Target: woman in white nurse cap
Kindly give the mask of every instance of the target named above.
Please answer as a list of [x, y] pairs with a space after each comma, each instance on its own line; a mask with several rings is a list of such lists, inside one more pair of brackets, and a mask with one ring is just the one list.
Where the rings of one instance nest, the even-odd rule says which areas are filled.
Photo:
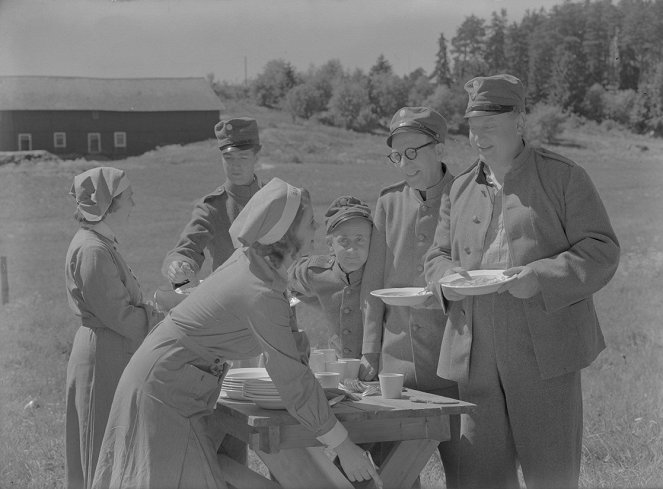
[[110, 167], [97, 167], [75, 176], [70, 192], [76, 202], [75, 218], [81, 226], [71, 241], [66, 258], [65, 281], [70, 307], [76, 317], [77, 331], [75, 335], [67, 369], [66, 420], [66, 487], [89, 487], [91, 481], [115, 389], [123, 370], [149, 330], [161, 317], [144, 299], [136, 278], [116, 248], [117, 241], [115, 232], [125, 224], [133, 205], [131, 185], [124, 171]]
[[216, 457], [218, 442], [210, 435], [205, 417], [213, 414], [229, 361], [248, 359], [264, 352], [266, 369], [289, 413], [316, 436], [319, 441], [337, 452], [346, 475], [352, 482], [373, 478], [381, 485], [379, 477], [363, 450], [350, 441], [346, 430], [333, 414], [324, 391], [302, 357], [290, 324], [290, 307], [286, 297], [287, 267], [302, 254], [310, 251], [316, 227], [308, 192], [275, 178], [253, 196], [232, 224], [229, 234], [237, 247], [233, 255], [190, 293], [145, 340], [124, 372], [115, 395], [92, 489], [120, 486], [120, 480], [131, 480], [135, 487], [148, 488], [177, 487], [216, 488], [225, 477]]

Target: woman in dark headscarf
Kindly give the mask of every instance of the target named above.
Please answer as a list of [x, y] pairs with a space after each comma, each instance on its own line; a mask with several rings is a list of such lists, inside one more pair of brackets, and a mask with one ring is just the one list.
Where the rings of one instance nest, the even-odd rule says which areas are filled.
[[116, 231], [124, 226], [134, 205], [132, 197], [133, 191], [124, 171], [109, 167], [98, 167], [76, 176], [70, 192], [77, 201], [75, 216], [81, 227], [72, 240], [66, 256], [65, 279], [70, 306], [80, 321], [80, 327], [75, 336], [67, 370], [66, 425], [66, 488], [71, 489], [87, 489], [91, 486], [98, 454], [115, 389], [125, 366], [146, 335], [150, 327], [161, 318], [144, 300], [137, 280], [117, 249]]
[[310, 251], [316, 226], [308, 192], [275, 178], [254, 195], [232, 224], [230, 234], [237, 249], [229, 259], [209, 276], [152, 331], [127, 366], [116, 392], [100, 455], [93, 487], [97, 489], [114, 488], [166, 489], [173, 488], [222, 489], [226, 487], [222, 471], [217, 461], [216, 449], [207, 433], [205, 418], [213, 412], [227, 368], [227, 361], [254, 357], [263, 352], [266, 358], [265, 367], [291, 414], [315, 434], [322, 443], [335, 450], [350, 480], [380, 479], [362, 450], [349, 440], [347, 432], [332, 413], [323, 390], [302, 358], [290, 325], [290, 308], [286, 297], [287, 269], [300, 255]]

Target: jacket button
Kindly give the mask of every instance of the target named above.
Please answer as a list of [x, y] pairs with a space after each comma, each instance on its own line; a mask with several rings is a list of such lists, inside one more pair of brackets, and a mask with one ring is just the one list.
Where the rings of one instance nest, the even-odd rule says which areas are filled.
[[348, 335], [351, 334], [351, 330], [347, 329], [344, 329], [343, 332], [344, 335]]
[[214, 361], [214, 363], [218, 364], [219, 362], [220, 364], [220, 359], [218, 358], [217, 357]]
[[472, 217], [472, 221], [475, 223], [479, 223], [481, 222], [479, 218], [476, 215]]
[[426, 235], [422, 233], [418, 235], [418, 240], [420, 241], [424, 241], [426, 239]]
[[465, 247], [464, 250], [466, 253], [467, 254], [471, 254], [471, 248], [469, 247]]
[[418, 331], [419, 330], [421, 326], [418, 324], [414, 324], [413, 323], [412, 328], [414, 331]]
[[343, 312], [347, 314], [351, 312], [352, 310], [351, 308], [347, 307], [343, 309]]
[[416, 268], [416, 269], [418, 272], [422, 272], [424, 270], [424, 266], [422, 265], [418, 265]]
[[352, 351], [348, 348], [344, 348], [343, 351], [345, 353], [349, 353]]

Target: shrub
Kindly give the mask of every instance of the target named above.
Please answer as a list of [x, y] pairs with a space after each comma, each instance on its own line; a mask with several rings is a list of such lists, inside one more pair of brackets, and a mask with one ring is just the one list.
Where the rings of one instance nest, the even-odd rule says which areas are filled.
[[537, 145], [543, 143], [547, 143], [554, 142], [563, 130], [563, 124], [567, 119], [567, 115], [558, 107], [549, 105], [542, 103], [535, 105], [531, 112], [527, 117], [527, 122], [525, 131], [526, 139], [532, 144]]
[[308, 82], [294, 87], [286, 94], [286, 106], [288, 110], [293, 116], [297, 116], [308, 120], [314, 113], [324, 111], [325, 105], [324, 94]]

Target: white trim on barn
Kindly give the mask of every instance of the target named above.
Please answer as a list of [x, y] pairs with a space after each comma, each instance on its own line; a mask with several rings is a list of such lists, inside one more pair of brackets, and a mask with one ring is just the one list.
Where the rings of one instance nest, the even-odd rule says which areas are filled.
[[[19, 133], [18, 136], [18, 150], [21, 151], [31, 151], [32, 149], [32, 135], [29, 133]], [[27, 142], [27, 147], [23, 144]]]
[[54, 132], [53, 135], [53, 142], [54, 148], [66, 148], [66, 132]]
[[101, 153], [101, 134], [97, 132], [95, 133], [88, 133], [87, 135], [88, 149], [88, 153], [93, 154], [97, 154]]
[[122, 131], [117, 131], [115, 132], [114, 133], [114, 146], [117, 148], [127, 148], [126, 132]]

